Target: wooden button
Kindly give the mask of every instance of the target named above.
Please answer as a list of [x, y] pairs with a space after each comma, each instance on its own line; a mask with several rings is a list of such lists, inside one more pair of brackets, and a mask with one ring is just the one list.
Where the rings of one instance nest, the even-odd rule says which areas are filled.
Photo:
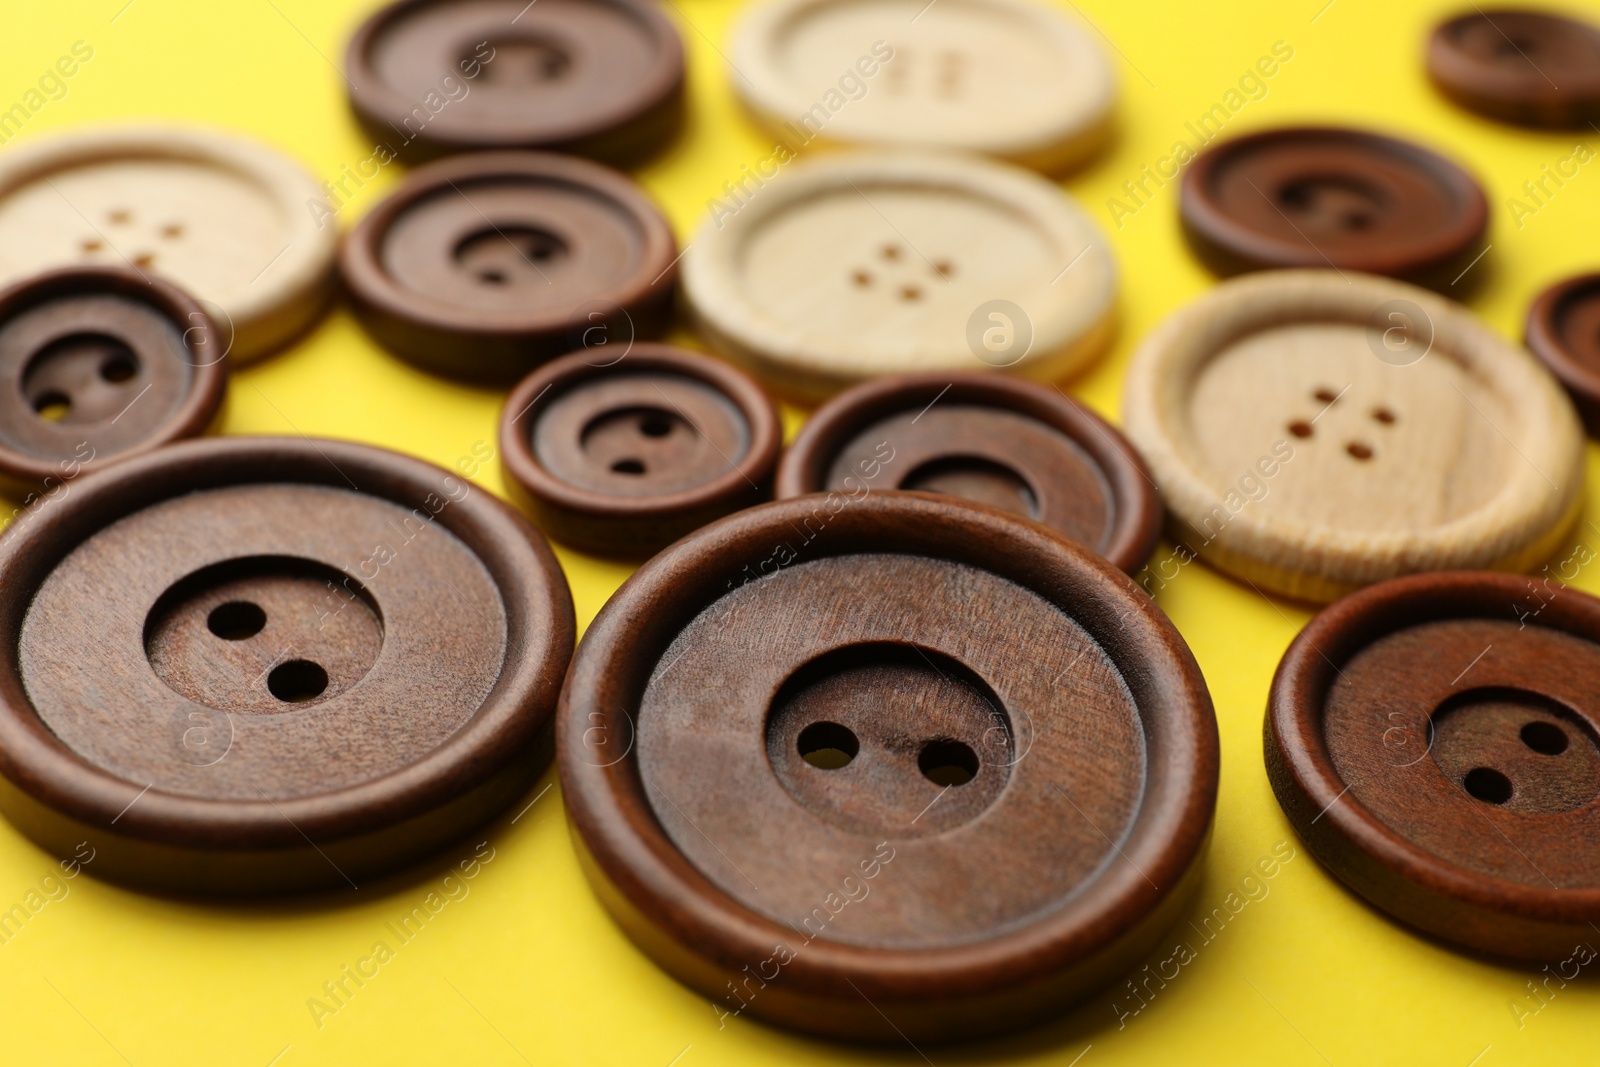
[[369, 136], [409, 163], [475, 149], [535, 148], [577, 153], [621, 164], [635, 162], [667, 144], [682, 124], [684, 62], [682, 44], [672, 23], [650, 0], [545, 0], [535, 6], [523, 0], [478, 0], [470, 5], [444, 0], [400, 0], [378, 10], [355, 32], [345, 58], [352, 106]]
[[1591, 436], [1600, 436], [1600, 274], [1587, 274], [1568, 279], [1548, 288], [1536, 298], [1530, 309], [1525, 330], [1526, 345], [1563, 384], [1583, 419]]
[[1428, 74], [1440, 91], [1464, 107], [1490, 117], [1534, 127], [1583, 128], [1600, 117], [1600, 30], [1590, 23], [1553, 12], [1534, 10], [1479, 10], [1440, 22], [1429, 38], [1426, 56]]
[[718, 360], [662, 345], [635, 345], [620, 362], [599, 363], [587, 352], [560, 359], [532, 373], [511, 392], [501, 416], [501, 451], [512, 495], [549, 535], [584, 550], [609, 555], [646, 556], [716, 518], [754, 504], [768, 496], [781, 444], [781, 426], [776, 408], [752, 379]]
[[573, 608], [560, 570], [543, 540], [509, 508], [446, 471], [406, 457], [355, 444], [294, 438], [234, 438], [180, 443], [83, 480], [71, 493], [21, 516], [0, 542], [0, 638], [12, 652], [0, 665], [0, 807], [18, 828], [54, 855], [87, 838], [98, 851], [94, 871], [129, 884], [183, 893], [249, 895], [355, 885], [439, 848], [520, 798], [549, 756], [549, 722], [574, 640]]
[[1179, 207], [1185, 233], [1198, 257], [1221, 275], [1278, 267], [1330, 268], [1390, 275], [1441, 289], [1450, 286], [1483, 250], [1488, 221], [1487, 201], [1477, 182], [1456, 164], [1416, 144], [1360, 130], [1287, 127], [1235, 138], [1201, 153], [1184, 172]]
[[1465, 568], [1530, 569], [1554, 551], [1579, 514], [1583, 485], [1583, 436], [1568, 400], [1531, 357], [1490, 330], [1463, 307], [1411, 286], [1358, 274], [1273, 272], [1227, 283], [1169, 318], [1140, 346], [1125, 382], [1124, 429], [1146, 460], [1166, 501], [1173, 539], [1221, 568], [1265, 589], [1322, 602], [1373, 582], [1411, 572]]
[[1117, 92], [1112, 66], [1099, 44], [1082, 24], [1050, 6], [1014, 0], [982, 0], [925, 7], [894, 0], [771, 0], [751, 7], [733, 34], [730, 61], [739, 73], [732, 83], [752, 112], [778, 136], [796, 147], [821, 137], [826, 142], [952, 148], [997, 155], [1023, 165], [1056, 172], [1084, 160], [1108, 141]]
[[201, 299], [217, 323], [230, 359], [239, 363], [279, 347], [308, 330], [333, 296], [337, 227], [319, 224], [308, 205], [322, 199], [322, 189], [298, 163], [262, 144], [205, 128], [141, 125], [92, 129], [31, 140], [0, 154], [0, 283], [12, 283], [46, 269], [70, 266], [121, 266], [167, 278]]
[[1080, 546], [1003, 512], [919, 493], [834, 493], [765, 504], [709, 525], [647, 562], [599, 613], [573, 663], [558, 719], [558, 761], [569, 813], [591, 882], [626, 932], [665, 969], [710, 998], [718, 1014], [745, 1014], [830, 1036], [887, 1040], [975, 1036], [1058, 1014], [1064, 1004], [1116, 978], [1154, 947], [1197, 885], [1218, 782], [1218, 739], [1211, 704], [1196, 663], [1165, 616], [1126, 576]]
[[1093, 549], [1127, 572], [1137, 570], [1154, 550], [1161, 528], [1161, 503], [1142, 461], [1116, 430], [1051, 386], [975, 372], [904, 376], [860, 385], [823, 404], [805, 425], [780, 463], [777, 485], [779, 499], [815, 492], [896, 489], [943, 493], [987, 504], [1040, 522]]
[[1018, 169], [963, 156], [901, 152], [855, 152], [796, 164], [729, 215], [714, 212], [684, 255], [684, 293], [703, 335], [783, 394], [812, 403], [858, 381], [890, 374], [999, 367], [1041, 378], [1063, 377], [1102, 353], [1111, 338], [1117, 285], [1114, 261], [1105, 237], [1076, 203], [1048, 181]]
[[639, 189], [620, 173], [579, 159], [538, 153], [482, 153], [442, 160], [416, 170], [358, 224], [341, 247], [340, 264], [362, 320], [380, 344], [442, 375], [509, 381], [555, 355], [578, 348], [614, 344], [623, 351], [632, 340], [656, 335], [666, 328], [675, 278], [676, 243], [667, 222]]
[[69, 481], [112, 462], [206, 431], [222, 405], [227, 374], [223, 356], [225, 340], [198, 303], [170, 284], [118, 267], [77, 267], [37, 275], [0, 292], [0, 436], [0, 485], [19, 497], [38, 489], [53, 496]]
[[1503, 956], [1550, 961], [1570, 955], [1574, 943], [1589, 940], [1600, 917], [1600, 742], [1600, 601], [1562, 586], [1508, 575], [1460, 572], [1400, 579], [1364, 590], [1319, 614], [1293, 642], [1277, 672], [1269, 700], [1266, 760], [1274, 791], [1297, 831], [1335, 875], [1381, 910], [1446, 941]]

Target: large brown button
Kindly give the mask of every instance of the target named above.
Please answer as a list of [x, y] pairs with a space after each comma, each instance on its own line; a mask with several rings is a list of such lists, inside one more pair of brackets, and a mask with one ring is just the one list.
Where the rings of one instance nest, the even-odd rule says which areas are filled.
[[304, 333], [325, 310], [336, 290], [335, 258], [338, 230], [319, 212], [325, 193], [301, 164], [258, 142], [207, 128], [172, 123], [79, 129], [8, 145], [0, 157], [0, 283], [10, 284], [45, 270], [69, 266], [123, 266], [171, 280], [203, 302], [223, 333], [222, 347], [234, 365], [276, 349]]
[[627, 933], [664, 968], [710, 998], [718, 1014], [745, 1014], [832, 1036], [894, 1040], [975, 1036], [1057, 1014], [1064, 1004], [1113, 979], [1152, 949], [1197, 885], [1218, 782], [1218, 737], [1210, 700], [1192, 656], [1163, 614], [1127, 577], [1084, 548], [1001, 511], [920, 493], [830, 493], [768, 504], [716, 522], [653, 558], [610, 600], [588, 631], [568, 679], [558, 722], [559, 767], [571, 819], [595, 889]]
[[106, 464], [205, 431], [219, 413], [226, 382], [225, 346], [209, 316], [193, 299], [170, 284], [121, 268], [86, 267], [47, 272], [0, 292], [0, 486], [20, 496], [38, 488], [54, 495], [60, 485]]
[[549, 753], [549, 722], [574, 639], [573, 607], [562, 574], [544, 541], [509, 508], [446, 471], [406, 457], [355, 444], [303, 439], [233, 439], [179, 443], [86, 479], [61, 499], [28, 512], [0, 540], [0, 639], [11, 651], [0, 666], [0, 807], [17, 827], [53, 854], [87, 838], [99, 852], [94, 871], [131, 884], [184, 893], [255, 894], [352, 885], [435, 850], [507, 806], [533, 782]]
[[582, 154], [620, 164], [634, 162], [666, 144], [681, 123], [684, 67], [683, 48], [674, 26], [651, 0], [477, 0], [469, 5], [446, 0], [400, 0], [377, 11], [355, 32], [346, 59], [352, 105], [370, 137], [411, 163], [466, 149], [537, 148]]
[[1232, 280], [1170, 317], [1141, 343], [1125, 380], [1124, 429], [1149, 466], [1165, 500], [1173, 541], [1260, 588], [1323, 602], [1377, 581], [1426, 570], [1533, 568], [1559, 547], [1579, 517], [1584, 489], [1583, 433], [1569, 402], [1538, 362], [1454, 302], [1393, 280], [1327, 271], [1281, 271]]
[[1591, 436], [1600, 436], [1600, 274], [1587, 274], [1568, 279], [1551, 286], [1539, 295], [1531, 305], [1525, 329], [1526, 345], [1562, 383], [1582, 416]]
[[708, 522], [760, 501], [768, 494], [781, 443], [781, 426], [775, 406], [750, 377], [715, 359], [662, 345], [636, 345], [619, 361], [600, 362], [595, 354], [581, 353], [557, 360], [528, 376], [509, 395], [501, 419], [501, 451], [511, 493], [549, 535], [579, 548], [607, 555], [646, 556]]
[[[1495, 954], [1537, 960], [1556, 960], [1593, 935], [1600, 918], [1600, 601], [1556, 583], [1485, 573], [1458, 572], [1398, 579], [1357, 593], [1318, 615], [1289, 647], [1272, 686], [1266, 733], [1266, 762], [1277, 798], [1302, 838], [1335, 875], [1381, 910], [1444, 940]], [[1582, 546], [1558, 567], [1564, 580], [1592, 558]]]
[[1161, 529], [1161, 503], [1142, 461], [1114, 428], [1052, 387], [991, 374], [973, 372], [906, 376], [870, 382], [846, 391], [818, 409], [785, 454], [779, 469], [777, 493], [781, 499], [821, 491], [859, 492], [862, 488], [935, 491], [984, 503], [1041, 522], [1100, 553], [1127, 572], [1139, 568], [1153, 551]]
[[1488, 223], [1487, 201], [1477, 182], [1456, 164], [1419, 145], [1366, 131], [1330, 128], [1285, 128], [1235, 138], [1202, 152], [1188, 167], [1181, 186], [1180, 210], [1185, 233], [1197, 255], [1220, 275], [1277, 267], [1329, 268], [1389, 275], [1440, 288], [1448, 287], [1481, 252]]
[[622, 174], [581, 159], [538, 153], [484, 153], [445, 159], [417, 169], [355, 227], [341, 249], [340, 263], [360, 315], [377, 340], [393, 351], [441, 374], [508, 381], [555, 355], [578, 348], [614, 344], [622, 351], [632, 339], [656, 336], [666, 327], [675, 280], [676, 244], [667, 222], [639, 189]]
[[1590, 23], [1553, 12], [1534, 10], [1479, 9], [1441, 22], [1430, 35], [1426, 56], [1427, 70], [1436, 87], [1462, 106], [1493, 118], [1535, 127], [1580, 128], [1600, 118], [1600, 30]]

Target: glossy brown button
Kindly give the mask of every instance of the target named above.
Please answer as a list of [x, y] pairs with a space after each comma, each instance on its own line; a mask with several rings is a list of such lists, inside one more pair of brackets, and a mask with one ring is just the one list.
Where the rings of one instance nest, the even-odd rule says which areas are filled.
[[744, 1014], [831, 1036], [888, 1040], [969, 1037], [1040, 1019], [1117, 976], [1152, 948], [1195, 888], [1216, 797], [1219, 743], [1210, 700], [1193, 658], [1165, 616], [1129, 578], [1080, 546], [1000, 511], [923, 493], [831, 493], [766, 504], [713, 523], [648, 561], [607, 604], [586, 634], [563, 692], [557, 743], [563, 790], [589, 878], [619, 924], [659, 965], [710, 998], [719, 1016]]
[[377, 340], [400, 355], [445, 375], [494, 380], [512, 380], [555, 354], [613, 343], [620, 352], [633, 340], [657, 335], [666, 327], [675, 277], [676, 243], [665, 219], [636, 186], [620, 173], [576, 158], [534, 153], [485, 153], [446, 159], [418, 169], [355, 227], [341, 248], [340, 264], [360, 315]]
[[509, 508], [448, 472], [409, 458], [360, 445], [298, 438], [235, 438], [180, 443], [84, 479], [67, 495], [23, 514], [0, 541], [0, 638], [11, 651], [0, 668], [0, 807], [17, 828], [54, 854], [86, 839], [98, 850], [95, 872], [129, 884], [182, 893], [244, 895], [351, 886], [437, 849], [516, 800], [537, 777], [550, 749], [549, 721], [575, 636], [573, 610], [562, 574], [543, 540]]
[[1202, 152], [1186, 169], [1179, 201], [1183, 227], [1193, 250], [1210, 268], [1223, 275], [1276, 267], [1337, 268], [1393, 276], [1440, 288], [1449, 286], [1482, 250], [1488, 223], [1487, 202], [1477, 182], [1456, 164], [1419, 145], [1367, 131], [1331, 128], [1285, 128], [1235, 138]]
[[1600, 274], [1588, 274], [1567, 279], [1548, 288], [1536, 298], [1530, 309], [1525, 329], [1526, 345], [1563, 384], [1582, 417], [1590, 436], [1600, 436]]
[[467, 4], [444, 0], [401, 0], [377, 11], [359, 28], [349, 44], [346, 60], [352, 105], [369, 137], [411, 163], [466, 149], [535, 148], [577, 153], [621, 164], [637, 161], [670, 141], [681, 124], [684, 66], [682, 45], [674, 26], [650, 0], [483, 0]]
[[1162, 516], [1160, 500], [1142, 461], [1114, 428], [1052, 387], [986, 373], [919, 374], [879, 380], [848, 390], [816, 410], [780, 463], [777, 492], [780, 499], [821, 491], [859, 492], [862, 488], [920, 490], [970, 499], [1038, 521], [1102, 554], [1125, 571], [1134, 571], [1149, 557], [1159, 536]]
[[716, 518], [754, 504], [768, 496], [781, 444], [781, 425], [774, 405], [750, 377], [715, 359], [662, 345], [635, 345], [621, 361], [600, 363], [598, 354], [581, 353], [557, 360], [528, 376], [510, 394], [501, 418], [501, 451], [512, 495], [549, 535], [581, 549], [607, 555], [646, 556]]
[[1430, 35], [1426, 56], [1428, 74], [1440, 91], [1464, 107], [1490, 117], [1534, 127], [1581, 128], [1600, 118], [1600, 30], [1590, 23], [1553, 12], [1536, 10], [1478, 9], [1441, 22]]
[[0, 292], [0, 486], [19, 496], [41, 489], [49, 493], [82, 474], [170, 442], [203, 433], [217, 416], [226, 387], [225, 343], [201, 305], [174, 286], [128, 269], [85, 267], [53, 271], [19, 283]]
[[[1576, 942], [1592, 939], [1600, 908], [1600, 601], [1555, 582], [1476, 572], [1453, 572], [1394, 580], [1352, 595], [1316, 617], [1289, 647], [1272, 685], [1266, 736], [1267, 766], [1278, 800], [1310, 848], [1335, 875], [1380, 909], [1439, 938], [1477, 950], [1533, 960], [1564, 958]], [[1586, 559], [1575, 554], [1560, 567], [1575, 571]]]

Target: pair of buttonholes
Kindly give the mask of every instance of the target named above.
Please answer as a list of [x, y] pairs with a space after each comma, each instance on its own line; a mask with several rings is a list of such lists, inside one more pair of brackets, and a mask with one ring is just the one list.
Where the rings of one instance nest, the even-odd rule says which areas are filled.
[[[113, 346], [118, 349], [101, 362], [99, 376], [108, 383], [121, 384], [129, 381], [139, 373], [139, 363], [133, 352], [113, 339], [96, 336], [89, 339], [96, 342]], [[59, 422], [66, 418], [72, 407], [72, 398], [60, 390], [49, 390], [34, 398], [31, 403], [37, 415], [48, 421]], [[40, 353], [36, 360], [44, 361], [51, 359], [51, 349], [72, 347], [84, 340], [83, 335], [74, 335], [53, 344]]]
[[[1375, 456], [1374, 446], [1364, 441], [1354, 440], [1346, 443], [1345, 452], [1356, 460], [1366, 462]], [[1369, 412], [1370, 419], [1381, 426], [1390, 427], [1397, 423], [1398, 417], [1390, 408], [1380, 405]], [[1287, 426], [1289, 433], [1299, 439], [1310, 439], [1314, 433], [1313, 422], [1301, 419], [1290, 422]], [[1327, 387], [1320, 387], [1312, 392], [1312, 398], [1329, 407], [1340, 400], [1342, 394]]]
[[[107, 221], [114, 226], [125, 226], [133, 223], [133, 212], [126, 208], [114, 208], [107, 213]], [[80, 248], [85, 257], [90, 257], [105, 249], [107, 241], [99, 237], [83, 239]], [[184, 235], [183, 224], [172, 222], [164, 225], [158, 231], [161, 237], [167, 240], [178, 240]], [[145, 251], [131, 257], [130, 261], [137, 269], [153, 266], [156, 260], [156, 253]]]
[[[911, 282], [899, 286], [897, 294], [901, 302], [913, 303], [923, 299], [924, 291], [921, 285]], [[882, 246], [879, 251], [879, 258], [887, 263], [897, 263], [905, 258], [905, 253], [899, 244], [891, 242]], [[948, 280], [955, 272], [955, 264], [949, 260], [942, 259], [932, 261], [930, 268], [932, 275], [941, 279]], [[852, 272], [851, 278], [852, 284], [858, 288], [869, 288], [875, 283], [875, 277], [869, 269], [861, 268]]]
[[[930, 781], [942, 787], [962, 786], [975, 778], [980, 766], [978, 757], [971, 747], [960, 741], [949, 738], [935, 738], [924, 743], [918, 754], [919, 771]], [[837, 770], [851, 763], [859, 753], [859, 740], [848, 727], [829, 721], [822, 721], [811, 724], [801, 731], [797, 739], [798, 752], [808, 764], [822, 770]]]
[[[268, 674], [266, 684], [273, 696], [286, 703], [304, 703], [321, 695], [328, 686], [328, 675], [322, 666], [310, 660], [292, 659], [277, 665]], [[226, 641], [242, 641], [254, 637], [264, 629], [268, 620], [264, 609], [251, 601], [228, 601], [211, 610], [207, 618], [207, 626], [212, 634]]]
[[[937, 53], [935, 92], [939, 98], [955, 100], [961, 97], [964, 77], [971, 62], [967, 53], [958, 49], [947, 49]], [[890, 95], [903, 95], [913, 67], [911, 51], [900, 46], [894, 53], [895, 62], [887, 66], [887, 89]]]
[[[1506, 803], [1515, 791], [1512, 781], [1503, 772], [1487, 767], [1478, 767], [1467, 772], [1462, 783], [1469, 795], [1483, 802], [1498, 805]], [[1523, 725], [1519, 735], [1524, 744], [1533, 751], [1542, 755], [1555, 756], [1565, 752], [1569, 745], [1569, 737], [1560, 727], [1542, 720], [1535, 720]]]
[[[665, 413], [655, 412], [647, 412], [640, 417], [637, 427], [640, 434], [650, 438], [663, 438], [672, 432], [672, 421]], [[635, 476], [643, 476], [649, 470], [643, 460], [635, 457], [626, 457], [614, 461], [610, 466], [612, 472]]]

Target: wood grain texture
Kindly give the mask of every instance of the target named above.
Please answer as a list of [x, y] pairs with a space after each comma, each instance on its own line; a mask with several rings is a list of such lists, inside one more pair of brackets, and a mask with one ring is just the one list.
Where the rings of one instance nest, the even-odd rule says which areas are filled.
[[0, 539], [0, 633], [15, 652], [0, 668], [0, 811], [43, 847], [57, 851], [86, 838], [99, 850], [95, 873], [138, 886], [186, 894], [254, 895], [350, 885], [429, 853], [501, 810], [533, 782], [549, 749], [549, 721], [574, 638], [573, 612], [562, 574], [544, 542], [510, 509], [437, 467], [365, 446], [302, 439], [232, 438], [175, 445], [75, 483], [72, 493], [31, 508]]
[[347, 47], [345, 61], [351, 105], [368, 136], [411, 164], [458, 152], [497, 149], [538, 149], [578, 154], [620, 166], [639, 163], [674, 139], [683, 121], [684, 55], [676, 28], [657, 5], [646, 0], [545, 0], [536, 7], [523, 0], [481, 0], [469, 5], [440, 0], [400, 0], [377, 10], [356, 30]]
[[198, 303], [171, 284], [126, 269], [111, 267], [74, 267], [38, 274], [0, 291], [0, 486], [20, 498], [35, 491], [56, 492], [66, 483], [109, 464], [206, 431], [220, 416], [227, 378], [224, 344], [213, 321]]
[[1563, 280], [1542, 291], [1529, 307], [1524, 336], [1527, 347], [1563, 385], [1582, 418], [1590, 437], [1600, 436], [1600, 274], [1590, 273]]
[[779, 466], [777, 493], [780, 499], [823, 491], [854, 492], [858, 486], [939, 492], [995, 506], [1043, 523], [1099, 553], [1130, 574], [1149, 558], [1161, 531], [1162, 505], [1154, 483], [1139, 456], [1116, 429], [1054, 387], [993, 374], [968, 372], [901, 376], [858, 385], [819, 407], [787, 450]]
[[[708, 219], [683, 257], [684, 295], [697, 329], [717, 350], [743, 364], [779, 394], [810, 404], [859, 381], [890, 374], [982, 369], [992, 365], [1042, 380], [1067, 376], [1103, 353], [1113, 332], [1118, 277], [1109, 243], [1083, 210], [1056, 186], [1025, 171], [965, 156], [911, 152], [866, 151], [834, 154], [790, 166], [730, 215]], [[999, 352], [989, 353], [978, 340], [986, 329], [1010, 330]], [[1006, 325], [994, 324], [985, 313], [1000, 300], [1008, 303]]]
[[659, 555], [632, 576], [590, 627], [565, 686], [558, 725], [559, 765], [575, 837], [595, 889], [631, 938], [665, 968], [726, 1010], [829, 1036], [874, 1040], [967, 1038], [1040, 1020], [1113, 978], [1151, 947], [1194, 889], [1215, 801], [1218, 749], [1211, 704], [1194, 661], [1170, 624], [1126, 576], [1080, 546], [998, 510], [921, 493], [833, 494], [768, 504], [716, 522]]
[[1266, 589], [1313, 601], [1328, 601], [1366, 584], [1407, 573], [1462, 568], [1525, 570], [1549, 556], [1576, 520], [1583, 492], [1583, 436], [1570, 404], [1555, 383], [1526, 352], [1500, 338], [1460, 306], [1399, 282], [1334, 272], [1274, 272], [1228, 283], [1170, 317], [1141, 344], [1125, 381], [1124, 430], [1148, 462], [1167, 504], [1171, 536], [1220, 568]]
[[1496, 119], [1531, 127], [1585, 129], [1600, 116], [1600, 29], [1591, 23], [1550, 10], [1497, 8], [1458, 15], [1438, 23], [1429, 38], [1426, 51], [1426, 71], [1436, 87], [1461, 106]]
[[1462, 167], [1421, 145], [1363, 130], [1290, 126], [1229, 139], [1206, 149], [1183, 171], [1179, 212], [1187, 240], [1199, 258], [1221, 275], [1277, 268], [1331, 268], [1393, 276], [1460, 296], [1484, 271], [1458, 286], [1465, 271], [1485, 249], [1489, 204], [1479, 184]]
[[1267, 766], [1275, 793], [1297, 831], [1331, 872], [1378, 908], [1442, 940], [1478, 951], [1540, 962], [1569, 957], [1575, 944], [1591, 940], [1600, 910], [1600, 739], [1600, 600], [1572, 590], [1493, 573], [1448, 572], [1386, 581], [1340, 601], [1316, 617], [1293, 642], [1278, 669], [1269, 700], [1265, 739]]
[[957, 149], [985, 153], [1054, 174], [1086, 161], [1109, 141], [1117, 95], [1116, 75], [1099, 41], [1087, 27], [1061, 10], [1024, 0], [958, 0], [927, 7], [924, 0], [768, 0], [750, 6], [732, 33], [729, 59], [739, 73], [731, 83], [753, 115], [777, 136], [796, 147], [815, 139], [834, 144]]
[[550, 536], [590, 552], [642, 559], [704, 524], [769, 497], [781, 444], [781, 425], [776, 407], [751, 378], [720, 360], [663, 345], [639, 344], [618, 359], [585, 352], [559, 359], [530, 374], [510, 394], [500, 416], [500, 451], [512, 497]]
[[167, 278], [212, 306], [231, 361], [246, 362], [279, 348], [308, 330], [334, 296], [337, 227], [319, 224], [309, 205], [323, 198], [323, 191], [299, 163], [258, 142], [201, 126], [141, 124], [80, 129], [30, 140], [0, 154], [0, 283], [10, 283], [48, 268], [82, 265], [118, 265]]
[[461, 155], [419, 167], [357, 224], [341, 247], [339, 263], [359, 316], [376, 340], [392, 351], [438, 374], [476, 380], [510, 383], [556, 355], [597, 345], [619, 346], [661, 334], [669, 323], [678, 251], [670, 226], [643, 192], [623, 174], [581, 159], [545, 153], [500, 152]]

